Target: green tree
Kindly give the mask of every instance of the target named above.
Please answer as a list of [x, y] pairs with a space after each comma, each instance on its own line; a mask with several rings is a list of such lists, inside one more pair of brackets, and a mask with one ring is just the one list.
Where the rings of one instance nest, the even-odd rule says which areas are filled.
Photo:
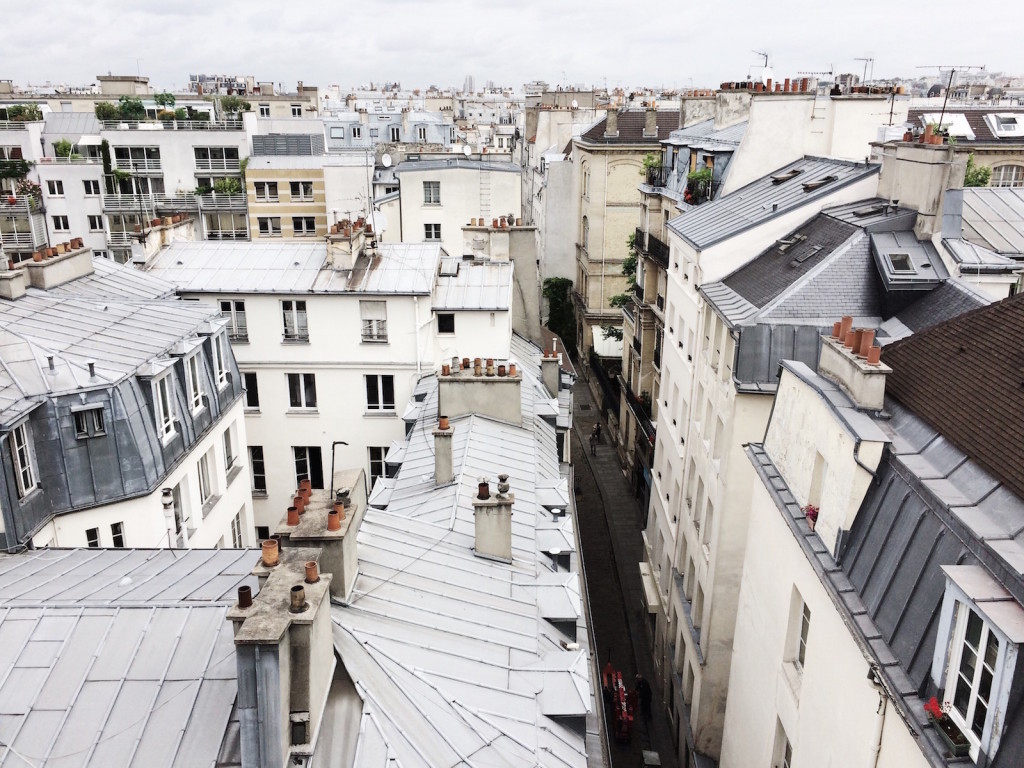
[[[634, 233], [627, 238], [628, 254], [622, 265], [621, 272], [627, 279], [627, 291], [610, 297], [609, 302], [610, 306], [618, 308], [628, 307], [634, 300], [634, 292], [636, 285], [636, 276], [638, 260], [636, 237]], [[621, 326], [606, 325], [601, 327], [604, 338], [612, 338], [621, 341], [623, 337], [623, 332]]]
[[220, 99], [220, 107], [226, 115], [236, 115], [241, 112], [251, 111], [251, 104], [237, 96], [229, 95]]
[[989, 185], [992, 171], [989, 167], [976, 165], [974, 161], [974, 154], [970, 153], [968, 157], [967, 165], [965, 173], [964, 187], [985, 187]]
[[66, 139], [61, 139], [55, 142], [53, 146], [55, 156], [60, 157], [71, 157], [74, 147], [70, 141]]
[[548, 302], [548, 318], [547, 327], [561, 338], [567, 348], [574, 349], [577, 343], [576, 326], [571, 297], [572, 281], [567, 278], [546, 278], [543, 284], [543, 296]]
[[119, 114], [121, 119], [130, 120], [144, 120], [147, 116], [145, 107], [140, 98], [124, 95], [119, 98], [118, 107]]
[[111, 102], [103, 101], [95, 105], [94, 111], [97, 118], [102, 121], [116, 121], [121, 117], [119, 107]]
[[28, 105], [19, 105], [8, 107], [7, 110], [8, 120], [14, 122], [32, 122], [42, 120], [42, 112], [38, 105], [30, 104]]
[[232, 195], [242, 193], [242, 188], [239, 179], [231, 177], [221, 178], [214, 182], [213, 191], [219, 194], [228, 194]]
[[162, 92], [154, 95], [154, 101], [157, 105], [162, 107], [166, 110], [173, 110], [177, 98], [172, 93], [166, 92]]

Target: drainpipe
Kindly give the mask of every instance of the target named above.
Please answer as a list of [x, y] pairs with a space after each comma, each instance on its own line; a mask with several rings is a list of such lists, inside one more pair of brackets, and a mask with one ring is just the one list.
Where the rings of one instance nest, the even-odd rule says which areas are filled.
[[879, 762], [883, 732], [888, 700], [885, 691], [879, 684], [876, 670], [872, 667], [869, 671], [868, 677], [871, 684], [878, 694], [879, 699], [876, 711], [875, 723], [871, 743], [871, 749], [869, 763], [870, 768], [877, 768]]

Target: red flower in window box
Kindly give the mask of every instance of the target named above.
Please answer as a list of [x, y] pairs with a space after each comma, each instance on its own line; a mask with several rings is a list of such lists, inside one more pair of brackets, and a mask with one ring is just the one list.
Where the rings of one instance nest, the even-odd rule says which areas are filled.
[[802, 509], [808, 522], [808, 526], [812, 531], [814, 530], [819, 513], [819, 508], [813, 505], [809, 504], [802, 508]]

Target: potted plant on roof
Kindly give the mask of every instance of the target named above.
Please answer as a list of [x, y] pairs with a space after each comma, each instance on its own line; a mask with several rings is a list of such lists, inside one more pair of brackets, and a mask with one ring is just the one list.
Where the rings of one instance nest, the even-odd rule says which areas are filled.
[[934, 723], [938, 732], [947, 746], [953, 757], [963, 757], [969, 754], [970, 744], [966, 737], [960, 729], [948, 715], [950, 705], [948, 701], [941, 706], [934, 695], [924, 706], [926, 713]]

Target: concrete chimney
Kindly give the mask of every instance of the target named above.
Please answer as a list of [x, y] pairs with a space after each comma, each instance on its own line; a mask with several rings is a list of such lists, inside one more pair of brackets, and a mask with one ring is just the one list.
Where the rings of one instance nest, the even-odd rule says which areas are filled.
[[645, 118], [645, 126], [643, 132], [643, 136], [646, 138], [657, 138], [658, 134], [657, 117], [657, 111], [656, 107], [650, 107], [646, 109]]
[[474, 554], [479, 557], [508, 563], [512, 563], [512, 541], [511, 522], [514, 494], [509, 493], [508, 475], [499, 475], [498, 494], [491, 494], [489, 483], [484, 478], [479, 484], [479, 490], [473, 500], [475, 529]]
[[850, 397], [858, 408], [875, 411], [883, 410], [886, 376], [892, 369], [880, 362], [880, 356], [873, 344], [874, 330], [855, 329], [851, 327], [852, 319], [848, 316], [841, 321], [839, 337], [824, 335], [818, 369], [821, 375], [837, 383]]
[[452, 418], [476, 413], [517, 425], [522, 423], [521, 392], [522, 372], [511, 373], [511, 365], [506, 376], [484, 375], [483, 358], [475, 358], [471, 368], [450, 369], [446, 375], [443, 368], [438, 377], [438, 411]]
[[450, 425], [448, 416], [440, 416], [438, 426], [433, 432], [434, 439], [435, 477], [435, 486], [441, 486], [446, 485], [454, 481], [453, 438], [454, 430]]
[[[313, 491], [296, 525], [289, 525], [285, 515], [275, 531], [284, 550], [295, 547], [304, 548], [315, 547], [320, 549], [319, 563], [321, 571], [332, 575], [330, 586], [331, 597], [343, 602], [348, 600], [358, 572], [357, 535], [367, 507], [366, 486], [363, 469], [348, 469], [335, 472], [333, 483], [334, 499], [329, 490]], [[337, 529], [330, 527], [330, 514], [338, 510]]]
[[606, 120], [606, 125], [604, 135], [605, 138], [617, 138], [619, 134], [617, 124], [618, 113], [616, 109], [612, 108], [607, 111]]
[[956, 154], [953, 147], [945, 145], [927, 145], [899, 142], [881, 146], [882, 165], [878, 183], [877, 196], [891, 200], [899, 200], [901, 206], [919, 211], [914, 230], [917, 238], [925, 241], [941, 231], [946, 191], [962, 189], [966, 168], [966, 158]]
[[322, 574], [314, 584], [306, 581], [306, 563], [319, 559], [318, 549], [292, 548], [282, 553], [277, 564], [269, 568], [261, 564], [253, 572], [263, 583], [256, 598], [240, 590], [239, 602], [226, 616], [233, 623], [238, 685], [237, 706], [240, 731], [242, 768], [278, 768], [313, 753], [313, 737], [319, 728], [336, 660], [334, 653], [328, 595], [332, 581], [331, 574]]
[[542, 381], [551, 398], [558, 398], [560, 389], [560, 367], [558, 353], [553, 351], [549, 352], [546, 351], [541, 362], [541, 367]]

